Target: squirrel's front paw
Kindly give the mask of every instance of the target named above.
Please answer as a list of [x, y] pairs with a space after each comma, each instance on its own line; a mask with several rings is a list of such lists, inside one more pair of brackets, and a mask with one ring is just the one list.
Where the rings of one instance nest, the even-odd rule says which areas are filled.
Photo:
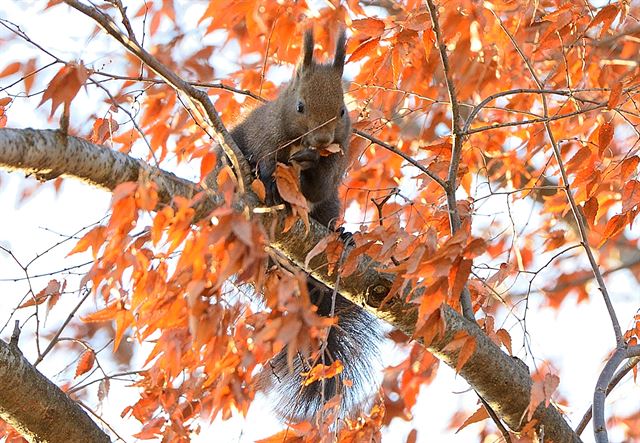
[[306, 170], [311, 168], [316, 165], [320, 158], [320, 154], [318, 150], [312, 146], [308, 148], [304, 148], [293, 153], [289, 156], [289, 161], [298, 164], [302, 170]]
[[267, 206], [275, 206], [283, 203], [284, 202], [279, 193], [277, 187], [275, 180], [270, 179], [265, 182], [266, 200]]
[[352, 248], [356, 246], [355, 240], [353, 238], [353, 234], [350, 232], [345, 230], [344, 227], [340, 227], [335, 230], [339, 233], [339, 237], [346, 247]]

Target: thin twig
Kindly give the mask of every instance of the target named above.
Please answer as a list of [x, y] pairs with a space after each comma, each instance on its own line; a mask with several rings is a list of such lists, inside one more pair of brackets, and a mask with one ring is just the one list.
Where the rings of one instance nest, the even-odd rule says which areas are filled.
[[[452, 148], [451, 158], [445, 190], [449, 212], [449, 217], [451, 233], [454, 234], [461, 226], [461, 221], [457, 206], [456, 195], [457, 186], [456, 181], [462, 154], [462, 147], [463, 135], [460, 130], [460, 123], [461, 119], [459, 107], [454, 85], [451, 76], [451, 72], [448, 57], [439, 24], [437, 9], [432, 0], [425, 0], [428, 7], [432, 26], [441, 60], [447, 89], [451, 106], [451, 126]], [[460, 294], [460, 303], [463, 316], [469, 320], [475, 322], [475, 318], [469, 290], [466, 284]]]
[[[243, 194], [246, 188], [245, 183], [250, 176], [250, 169], [247, 161], [231, 136], [224, 126], [216, 110], [206, 92], [196, 88], [183, 80], [142, 47], [135, 39], [127, 37], [117, 26], [111, 17], [106, 15], [96, 8], [88, 6], [77, 0], [63, 0], [68, 5], [91, 18], [108, 34], [119, 42], [131, 53], [146, 64], [158, 75], [165, 79], [167, 83], [177, 91], [183, 93], [186, 97], [194, 114], [199, 116], [205, 124], [214, 130], [214, 134], [207, 134], [215, 139], [224, 151], [235, 170], [237, 175], [239, 192]], [[204, 113], [200, 108], [204, 108]]]
[[[577, 224], [582, 244], [589, 261], [609, 314], [614, 331], [616, 342], [616, 347], [619, 348], [624, 345], [624, 340], [619, 323], [603, 278], [592, 250], [588, 242], [587, 227], [571, 191], [568, 177], [561, 154], [559, 147], [551, 130], [549, 119], [547, 102], [545, 94], [541, 94], [541, 99], [544, 111], [545, 120], [543, 123], [548, 137], [552, 146], [553, 150], [561, 175], [563, 183], [563, 187]], [[501, 28], [509, 38], [516, 51], [522, 59], [537, 86], [540, 91], [545, 88], [535, 72], [530, 62], [521, 49], [515, 39], [506, 28], [501, 20], [493, 10], [490, 10], [498, 22]]]
[[357, 135], [370, 141], [392, 152], [401, 157], [424, 173], [437, 183], [444, 189], [446, 189], [446, 183], [439, 177], [434, 173], [427, 168], [422, 165], [417, 161], [410, 156], [401, 151], [395, 147], [367, 133], [360, 130], [354, 130], [353, 132]]
[[90, 289], [85, 289], [85, 294], [75, 306], [49, 343], [46, 349], [41, 353], [39, 355], [33, 365], [35, 367], [40, 363], [53, 348], [57, 343], [59, 338], [63, 331], [75, 315], [75, 314], [90, 295], [91, 293]]

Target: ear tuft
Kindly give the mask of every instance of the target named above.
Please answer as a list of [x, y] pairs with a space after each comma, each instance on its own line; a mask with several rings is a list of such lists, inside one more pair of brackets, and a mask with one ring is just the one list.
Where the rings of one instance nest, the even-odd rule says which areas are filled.
[[346, 52], [346, 33], [343, 27], [339, 32], [336, 47], [335, 55], [333, 63], [333, 67], [342, 75], [343, 70], [345, 62]]
[[303, 42], [302, 62], [300, 66], [302, 69], [311, 68], [313, 61], [314, 43], [313, 30], [312, 28], [305, 31]]

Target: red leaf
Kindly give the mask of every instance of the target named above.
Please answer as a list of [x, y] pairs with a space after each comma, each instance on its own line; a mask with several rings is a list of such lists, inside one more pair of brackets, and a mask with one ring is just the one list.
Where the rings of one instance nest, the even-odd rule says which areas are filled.
[[356, 48], [347, 61], [347, 63], [351, 62], [355, 62], [360, 60], [368, 56], [376, 50], [377, 50], [379, 46], [380, 38], [376, 38], [374, 39], [370, 39], [364, 42]]
[[469, 425], [476, 423], [489, 418], [489, 415], [487, 411], [484, 406], [480, 406], [471, 416], [467, 418], [464, 422], [455, 432], [457, 433]]
[[49, 84], [43, 95], [42, 99], [38, 107], [48, 100], [51, 100], [51, 117], [60, 104], [64, 104], [67, 108], [78, 92], [81, 86], [83, 86], [89, 75], [87, 69], [80, 63], [69, 63], [62, 68], [54, 77]]
[[600, 126], [598, 134], [598, 139], [599, 153], [601, 156], [604, 151], [610, 144], [613, 138], [614, 129], [612, 123], [606, 122]]
[[217, 160], [217, 156], [214, 151], [210, 151], [203, 156], [200, 167], [200, 181], [202, 182], [213, 170], [216, 164]]
[[0, 72], [0, 78], [6, 77], [12, 75], [16, 73], [20, 70], [21, 64], [20, 62], [14, 62], [5, 67], [5, 69]]
[[384, 21], [378, 19], [372, 18], [362, 19], [352, 21], [352, 26], [357, 32], [365, 35], [370, 38], [375, 38], [381, 36], [385, 29], [385, 25]]
[[615, 81], [611, 89], [607, 105], [608, 109], [614, 109], [619, 102], [621, 96], [622, 90], [622, 81]]
[[79, 360], [78, 364], [76, 368], [75, 377], [77, 377], [89, 371], [93, 366], [95, 362], [95, 355], [92, 350], [88, 349], [82, 355]]

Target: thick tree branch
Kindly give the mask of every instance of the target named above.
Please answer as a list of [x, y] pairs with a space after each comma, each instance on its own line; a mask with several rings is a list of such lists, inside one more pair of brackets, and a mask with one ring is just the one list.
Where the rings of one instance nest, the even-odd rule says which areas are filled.
[[[606, 390], [605, 396], [607, 396], [615, 387], [640, 361], [640, 357], [632, 357], [618, 370], [611, 380]], [[576, 433], [580, 436], [588, 424], [592, 417], [593, 408], [589, 406], [589, 408], [576, 428]]]
[[[120, 43], [131, 53], [148, 66], [178, 92], [182, 92], [189, 103], [193, 113], [201, 118], [202, 122], [213, 129], [215, 134], [208, 134], [217, 141], [229, 159], [236, 172], [239, 183], [239, 192], [245, 192], [245, 180], [250, 176], [250, 169], [247, 161], [231, 136], [224, 126], [216, 110], [206, 92], [196, 88], [182, 79], [142, 47], [132, 36], [125, 35], [116, 25], [111, 17], [94, 7], [86, 5], [77, 0], [64, 0], [68, 5], [93, 19], [104, 31]], [[204, 108], [204, 115], [199, 107]]]
[[625, 359], [632, 359], [640, 356], [640, 345], [628, 347], [619, 347], [608, 360], [599, 377], [594, 391], [593, 410], [593, 426], [595, 439], [597, 443], [609, 443], [604, 413], [604, 406], [609, 387], [613, 384], [613, 380], [618, 378], [616, 375], [616, 370]]
[[18, 349], [0, 340], [0, 411], [0, 418], [20, 432], [30, 442], [70, 443], [109, 442], [109, 438], [96, 424], [81, 407], [31, 365], [22, 355]]
[[[200, 191], [198, 185], [142, 163], [125, 155], [73, 137], [62, 137], [55, 131], [0, 129], [0, 168], [43, 175], [55, 171], [55, 175], [74, 177], [101, 188], [114, 189], [120, 182], [136, 180], [141, 173], [158, 183], [161, 204], [170, 204], [172, 197], [178, 195], [189, 197]], [[446, 304], [441, 311], [445, 332], [428, 346], [429, 350], [453, 368], [457, 366], [457, 352], [446, 348], [456, 334], [464, 333], [476, 339], [476, 351], [460, 371], [461, 376], [482, 396], [504, 422], [513, 430], [520, 430], [524, 424], [522, 417], [528, 405], [532, 382], [525, 363], [506, 354], [486, 336], [476, 324], [464, 318]], [[358, 271], [341, 279], [340, 293], [358, 305], [366, 308], [374, 314], [410, 336], [414, 336], [417, 316], [415, 305], [407, 304], [400, 295], [382, 303], [391, 288], [393, 276], [376, 271], [378, 264], [364, 258], [360, 262]], [[307, 253], [330, 232], [312, 220], [308, 234], [302, 222], [298, 222], [290, 231], [282, 232], [282, 221], [273, 213], [259, 215], [267, 225], [277, 223], [272, 247], [282, 252], [302, 269]], [[545, 430], [545, 438], [565, 442], [581, 441], [553, 406], [545, 407], [540, 405], [533, 416]], [[311, 261], [311, 274], [331, 288], [335, 283], [335, 276], [327, 274], [327, 257], [322, 253]], [[203, 215], [223, 200], [212, 193], [197, 211]], [[243, 203], [255, 208], [258, 200], [247, 194]]]

